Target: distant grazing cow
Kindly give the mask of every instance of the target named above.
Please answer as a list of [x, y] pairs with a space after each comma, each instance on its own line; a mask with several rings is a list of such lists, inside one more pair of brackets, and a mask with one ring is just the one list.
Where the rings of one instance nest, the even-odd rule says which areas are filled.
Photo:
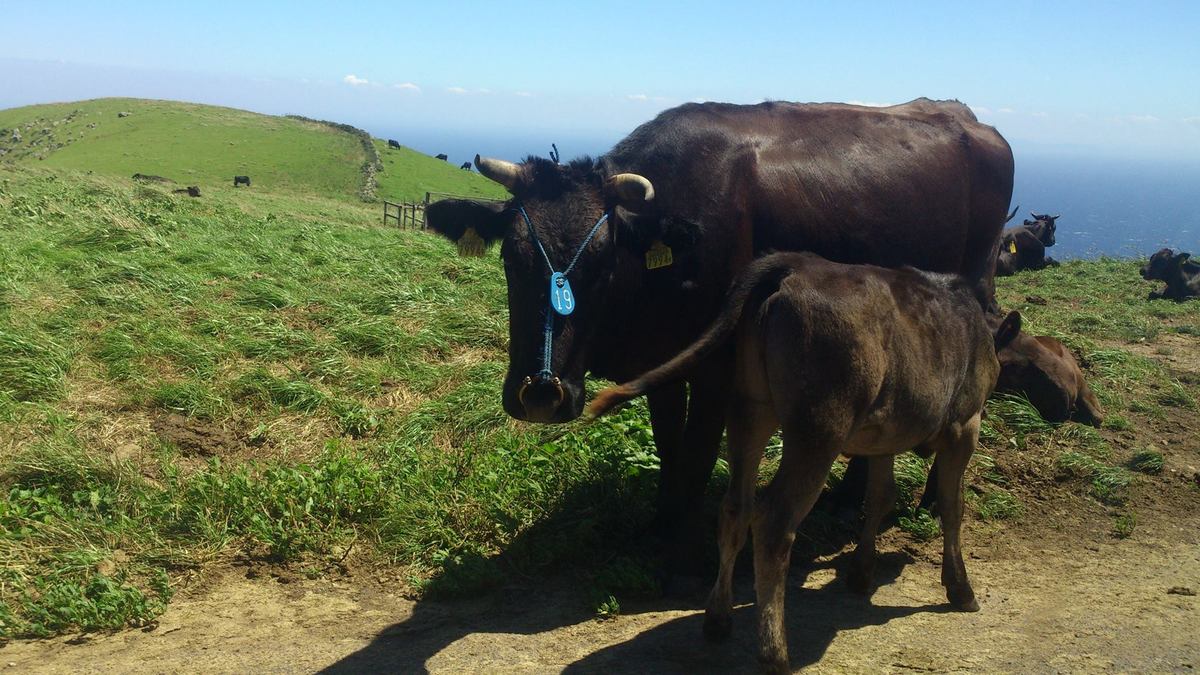
[[445, 154], [436, 154], [435, 159], [446, 161], [448, 160], [448, 156]]
[[189, 187], [174, 190], [173, 193], [177, 194], [181, 194], [185, 193], [191, 197], [201, 197], [200, 189], [196, 186], [187, 186]]
[[172, 183], [175, 181], [161, 176], [136, 173], [132, 175], [132, 179], [140, 181], [149, 182]]
[[469, 161], [465, 162], [463, 162], [460, 167], [460, 169], [470, 171], [472, 168], [472, 163]]
[[1056, 220], [1060, 215], [1040, 215], [1031, 213], [1034, 221], [1026, 220], [1019, 226], [1005, 229], [1002, 233], [996, 268], [996, 276], [1010, 276], [1017, 271], [1027, 269], [1036, 270], [1059, 264], [1045, 255], [1045, 250], [1055, 244]]
[[[834, 263], [809, 253], [771, 254], [752, 263], [734, 285], [718, 317], [698, 340], [670, 361], [631, 382], [602, 391], [588, 408], [592, 415], [684, 377], [712, 353], [734, 341], [735, 365], [728, 419], [730, 485], [721, 509], [718, 534], [720, 571], [708, 601], [704, 633], [713, 638], [727, 637], [731, 628], [733, 567], [750, 527], [753, 531], [755, 579], [759, 619], [759, 657], [773, 670], [788, 671], [784, 615], [786, 577], [795, 531], [815, 502], [839, 453], [870, 457], [866, 516], [852, 564], [851, 587], [868, 591], [874, 563], [876, 530], [895, 499], [893, 456], [912, 447], [924, 457], [937, 452], [939, 465], [938, 496], [944, 534], [942, 580], [952, 607], [961, 611], [979, 610], [963, 561], [959, 539], [963, 508], [962, 477], [977, 443], [983, 406], [1001, 369], [995, 353], [1019, 332], [1020, 315], [1011, 313], [990, 330], [971, 284], [961, 277], [919, 271]], [[775, 477], [755, 503], [758, 469], [767, 439], [782, 426], [784, 454]]]
[[248, 187], [251, 185], [250, 177], [242, 175], [244, 176], [234, 176], [234, 180], [233, 184], [235, 188], [240, 185], [244, 185]]
[[1175, 254], [1172, 249], [1164, 248], [1151, 256], [1147, 264], [1141, 268], [1141, 276], [1146, 280], [1160, 280], [1166, 282], [1166, 287], [1160, 291], [1152, 291], [1149, 295], [1149, 299], [1169, 299], [1180, 301], [1200, 296], [1200, 264], [1190, 260], [1190, 253]]
[[389, 139], [388, 142], [388, 146], [391, 148], [400, 149], [402, 146], [398, 141]]
[[1069, 350], [1061, 342], [1051, 337], [1020, 334], [998, 353], [1001, 369], [995, 391], [1024, 394], [1047, 422], [1059, 423], [1071, 420], [1099, 427], [1103, 421], [1104, 414], [1098, 400], [1087, 384], [1077, 362]]

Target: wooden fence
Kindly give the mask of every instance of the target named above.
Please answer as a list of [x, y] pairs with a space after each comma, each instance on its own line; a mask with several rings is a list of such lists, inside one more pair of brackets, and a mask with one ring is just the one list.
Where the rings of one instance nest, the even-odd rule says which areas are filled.
[[408, 227], [415, 229], [425, 229], [425, 203], [412, 203], [408, 202], [396, 203], [384, 200], [383, 225], [387, 226], [391, 220], [396, 226], [402, 229]]

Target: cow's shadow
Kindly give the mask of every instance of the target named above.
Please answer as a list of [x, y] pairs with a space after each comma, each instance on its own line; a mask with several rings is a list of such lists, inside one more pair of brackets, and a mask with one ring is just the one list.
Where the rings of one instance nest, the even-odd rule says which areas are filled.
[[[391, 672], [427, 672], [427, 662], [457, 641], [474, 634], [534, 635], [595, 620], [594, 601], [586, 590], [588, 574], [596, 567], [574, 560], [570, 569], [557, 568], [555, 574], [521, 574], [505, 557], [523, 557], [528, 552], [562, 545], [564, 522], [577, 517], [578, 505], [566, 500], [562, 509], [526, 531], [491, 563], [501, 565], [516, 582], [467, 599], [448, 600], [428, 599], [417, 602], [410, 617], [379, 632], [368, 645], [322, 670], [326, 673]], [[852, 529], [827, 514], [833, 507], [818, 507], [800, 530], [793, 556], [793, 580], [787, 599], [793, 662], [801, 665], [818, 661], [838, 631], [885, 623], [890, 619], [922, 611], [939, 611], [941, 606], [903, 607], [879, 607], [850, 592], [840, 580], [818, 589], [801, 589], [794, 579], [812, 567], [813, 559], [840, 551], [852, 537]], [[739, 670], [754, 663], [754, 614], [752, 605], [735, 610], [735, 634], [729, 644], [709, 645], [701, 637], [702, 616], [699, 612], [658, 625], [626, 643], [605, 647], [575, 662], [570, 668], [578, 671], [635, 669], [644, 671], [649, 663], [656, 670]], [[700, 610], [716, 569], [689, 593], [650, 600], [622, 601], [625, 615], [671, 610]], [[879, 583], [892, 582], [912, 559], [905, 554], [883, 554], [876, 571]], [[738, 602], [751, 603], [753, 598], [748, 545], [738, 566]], [[612, 555], [642, 555], [650, 545], [635, 536], [623, 538], [622, 550], [612, 550]], [[629, 517], [644, 526], [646, 513]], [[841, 565], [841, 556], [824, 564], [837, 568]]]

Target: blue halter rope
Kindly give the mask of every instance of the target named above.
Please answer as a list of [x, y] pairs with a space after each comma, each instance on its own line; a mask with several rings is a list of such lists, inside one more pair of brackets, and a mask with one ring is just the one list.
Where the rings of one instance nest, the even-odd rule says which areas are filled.
[[[544, 341], [542, 368], [538, 373], [538, 377], [547, 378], [554, 376], [551, 368], [554, 316], [557, 312], [549, 300], [545, 310]], [[600, 228], [609, 219], [609, 213], [605, 212], [595, 224], [579, 247], [568, 265], [561, 275], [565, 277], [573, 270], [582, 254]], [[527, 225], [530, 237], [541, 254], [552, 276], [556, 273], [552, 264], [539, 238], [531, 221], [522, 205], [519, 210]]]

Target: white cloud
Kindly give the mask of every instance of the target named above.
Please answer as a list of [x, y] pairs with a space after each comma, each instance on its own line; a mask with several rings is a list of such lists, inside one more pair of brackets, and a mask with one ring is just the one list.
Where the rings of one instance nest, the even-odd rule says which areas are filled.
[[868, 102], [862, 101], [852, 100], [847, 102], [848, 104], [869, 107], [889, 107], [894, 105], [890, 103]]
[[453, 86], [446, 89], [447, 92], [452, 94], [459, 95], [464, 95], [469, 93], [467, 89], [457, 86]]
[[403, 83], [394, 84], [393, 88], [401, 90], [410, 91], [417, 93], [421, 93], [421, 88], [417, 85], [408, 81]]
[[1040, 112], [1037, 112], [1031, 113], [1031, 116], [1037, 118], [1047, 118], [1048, 114], [1045, 112], [1038, 111]]
[[342, 81], [353, 86], [358, 86], [370, 84], [368, 80], [364, 78], [360, 78], [352, 74], [347, 74]]
[[1200, 115], [1196, 116], [1192, 116], [1181, 119], [1184, 123], [1197, 126], [1200, 126]]
[[490, 94], [493, 92], [489, 89], [485, 88], [481, 88], [477, 90], [477, 93], [482, 94]]
[[990, 115], [992, 111], [988, 108], [983, 106], [968, 106], [975, 114], [980, 115]]
[[1131, 115], [1127, 116], [1126, 120], [1136, 123], [1156, 123], [1161, 120], [1157, 117], [1149, 114], [1143, 115]]
[[998, 113], [1007, 114], [1011, 114], [1015, 112], [1015, 110], [1011, 108], [1006, 107], [1002, 107], [997, 110]]
[[530, 92], [526, 91], [518, 91], [513, 94], [519, 97], [532, 97], [535, 95]]
[[649, 96], [645, 94], [630, 94], [625, 97], [629, 100], [634, 101], [645, 101], [649, 100]]

